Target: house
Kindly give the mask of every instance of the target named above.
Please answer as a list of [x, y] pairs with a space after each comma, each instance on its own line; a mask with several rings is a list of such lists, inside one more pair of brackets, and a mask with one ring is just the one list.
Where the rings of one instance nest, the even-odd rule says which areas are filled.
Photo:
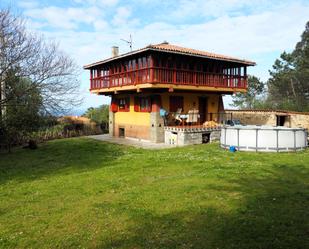
[[[111, 96], [111, 102], [109, 122], [109, 129], [110, 135], [118, 137], [128, 137], [146, 140], [154, 142], [162, 142], [182, 144], [200, 143], [207, 140], [212, 131], [216, 131], [217, 127], [202, 126], [206, 121], [221, 122], [224, 109], [222, 99], [222, 94], [232, 94], [236, 92], [246, 92], [247, 86], [247, 66], [255, 66], [254, 62], [231, 57], [178, 46], [163, 42], [164, 43], [149, 46], [127, 53], [119, 55], [117, 47], [113, 47], [111, 58], [100, 61], [84, 66], [84, 69], [90, 70], [90, 91], [95, 94]], [[164, 109], [168, 115], [164, 116]]]

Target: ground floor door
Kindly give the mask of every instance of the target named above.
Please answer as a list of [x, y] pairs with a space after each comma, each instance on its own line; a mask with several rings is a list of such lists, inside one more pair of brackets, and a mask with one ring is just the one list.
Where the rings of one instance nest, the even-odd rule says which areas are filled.
[[199, 109], [200, 119], [200, 123], [205, 123], [203, 122], [207, 121], [207, 115], [208, 117], [207, 108], [207, 97], [199, 97]]

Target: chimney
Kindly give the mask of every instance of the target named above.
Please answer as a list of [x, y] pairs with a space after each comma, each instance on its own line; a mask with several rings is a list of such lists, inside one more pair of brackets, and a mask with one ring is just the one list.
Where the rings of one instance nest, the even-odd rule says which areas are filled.
[[113, 46], [112, 49], [112, 57], [115, 57], [119, 55], [119, 47], [115, 46]]

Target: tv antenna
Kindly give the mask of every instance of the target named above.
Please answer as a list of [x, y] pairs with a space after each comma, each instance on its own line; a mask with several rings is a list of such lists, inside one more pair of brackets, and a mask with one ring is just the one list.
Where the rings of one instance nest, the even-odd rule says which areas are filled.
[[123, 41], [127, 43], [128, 45], [129, 43], [130, 50], [132, 53], [132, 37], [130, 33], [130, 39], [129, 40], [121, 39]]

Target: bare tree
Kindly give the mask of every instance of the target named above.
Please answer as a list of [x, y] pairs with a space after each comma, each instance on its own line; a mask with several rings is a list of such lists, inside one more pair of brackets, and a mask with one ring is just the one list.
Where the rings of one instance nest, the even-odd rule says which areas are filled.
[[[43, 99], [43, 107], [46, 112], [51, 113], [62, 113], [68, 110], [72, 107], [80, 104], [81, 100], [79, 92], [80, 83], [77, 79], [78, 73], [78, 68], [72, 59], [63, 52], [59, 50], [58, 45], [54, 42], [48, 42], [43, 38], [36, 34], [28, 32], [25, 27], [25, 20], [19, 16], [13, 15], [9, 9], [0, 10], [0, 73], [1, 93], [0, 104], [3, 111], [5, 104], [9, 101], [5, 96], [5, 83], [8, 79], [9, 72], [14, 71], [17, 77], [29, 79], [32, 83], [29, 87], [29, 92], [33, 88], [38, 89]], [[23, 93], [27, 94], [27, 90]]]

